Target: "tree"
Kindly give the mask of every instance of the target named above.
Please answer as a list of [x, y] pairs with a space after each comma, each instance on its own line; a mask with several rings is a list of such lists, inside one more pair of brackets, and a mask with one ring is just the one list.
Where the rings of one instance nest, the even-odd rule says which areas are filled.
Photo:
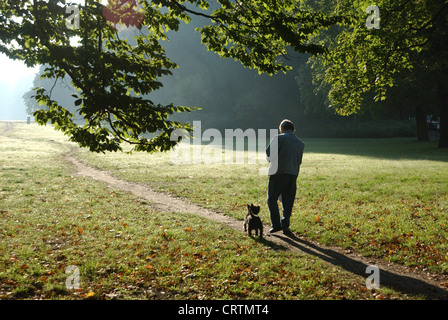
[[[165, 56], [163, 48], [156, 40], [164, 35], [156, 28], [152, 27], [152, 38], [142, 35], [136, 36], [137, 46], [132, 46], [118, 37], [118, 33], [102, 14], [103, 7], [97, 2], [86, 0], [86, 4], [80, 11], [81, 26], [77, 29], [68, 28], [66, 21], [64, 1], [49, 1], [26, 1], [2, 2], [2, 30], [0, 50], [10, 57], [24, 60], [28, 65], [43, 64], [48, 65], [43, 77], [61, 79], [68, 77], [78, 92], [75, 96], [75, 106], [79, 107], [79, 113], [85, 120], [85, 125], [79, 127], [73, 120], [74, 115], [56, 101], [51, 98], [51, 93], [43, 88], [36, 89], [36, 99], [48, 108], [34, 112], [36, 120], [39, 124], [45, 124], [50, 121], [55, 124], [55, 128], [69, 135], [71, 140], [93, 151], [115, 151], [121, 149], [120, 142], [125, 141], [134, 144], [136, 150], [152, 151], [157, 149], [166, 150], [174, 144], [170, 139], [170, 132], [177, 128], [190, 128], [186, 125], [168, 120], [169, 116], [175, 112], [190, 111], [189, 108], [170, 105], [164, 106], [155, 104], [150, 100], [139, 97], [140, 94], [145, 94], [157, 89], [162, 85], [158, 79], [177, 66]], [[161, 14], [146, 15], [152, 26], [162, 21], [172, 28], [177, 28], [178, 20]], [[82, 44], [78, 46], [72, 46], [70, 42], [76, 36], [80, 37]], [[147, 132], [156, 134], [150, 139], [141, 135]], [[19, 17], [22, 23], [16, 22]]]
[[[441, 129], [439, 147], [448, 147], [448, 90], [446, 73], [448, 53], [447, 34], [448, 1], [422, 0], [413, 1], [403, 0], [394, 1], [384, 0], [376, 2], [381, 13], [380, 28], [368, 28], [366, 24], [370, 16], [364, 12], [370, 3], [366, 1], [333, 1], [330, 6], [331, 10], [342, 11], [352, 18], [352, 22], [337, 30], [337, 36], [322, 37], [330, 53], [312, 58], [317, 83], [327, 83], [330, 87], [328, 96], [330, 103], [337, 113], [344, 115], [354, 114], [360, 109], [365, 98], [371, 93], [376, 102], [386, 100], [388, 90], [394, 85], [398, 74], [405, 70], [413, 70], [418, 66], [419, 79], [415, 79], [414, 84], [426, 78], [431, 80], [431, 87], [437, 91], [439, 112], [441, 120]], [[424, 110], [419, 105], [417, 112], [419, 119], [425, 118]], [[323, 5], [315, 1], [310, 1], [310, 5]]]
[[[46, 107], [33, 113], [38, 124], [54, 123], [56, 129], [62, 131], [81, 146], [97, 152], [121, 150], [121, 143], [125, 141], [134, 145], [134, 150], [142, 151], [168, 150], [178, 142], [170, 139], [171, 133], [177, 129], [193, 130], [190, 124], [169, 120], [175, 112], [192, 112], [192, 107], [157, 104], [144, 96], [162, 87], [161, 77], [169, 75], [178, 65], [167, 58], [161, 42], [167, 39], [166, 32], [170, 30], [178, 30], [181, 22], [188, 22], [193, 14], [208, 19], [209, 24], [200, 29], [202, 41], [208, 48], [223, 57], [237, 59], [245, 66], [270, 74], [291, 69], [281, 58], [285, 55], [287, 47], [293, 47], [296, 51], [315, 54], [325, 52], [325, 48], [317, 44], [305, 43], [309, 36], [340, 21], [341, 17], [298, 9], [296, 0], [253, 0], [239, 1], [219, 0], [212, 11], [205, 0], [176, 1], [172, 0], [130, 0], [126, 1], [110, 0], [108, 6], [101, 5], [100, 1], [86, 0], [83, 6], [60, 0], [17, 0], [13, 1], [0, 1], [0, 51], [12, 59], [22, 59], [29, 67], [38, 64], [47, 66], [43, 78], [68, 79], [77, 90], [74, 96], [78, 114], [86, 122], [79, 126], [74, 120], [74, 114], [51, 97], [51, 92], [43, 88], [36, 88], [35, 98]], [[116, 27], [121, 24], [137, 27], [133, 45], [120, 37]], [[81, 23], [67, 24], [66, 8], [72, 10], [69, 17]], [[152, 138], [146, 138], [147, 133], [152, 134]], [[71, 44], [78, 38], [78, 45]]]
[[33, 97], [34, 95], [34, 91], [30, 90], [24, 93], [22, 97], [24, 101], [26, 107], [26, 111], [28, 115], [30, 115], [34, 113], [35, 111], [39, 109], [39, 105], [35, 99]]

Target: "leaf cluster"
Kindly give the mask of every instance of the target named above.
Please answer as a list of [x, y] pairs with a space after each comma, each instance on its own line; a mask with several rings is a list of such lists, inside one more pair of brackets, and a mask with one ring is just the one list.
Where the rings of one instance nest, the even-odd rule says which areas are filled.
[[319, 40], [327, 44], [329, 49], [328, 54], [311, 58], [315, 83], [319, 86], [329, 85], [328, 97], [331, 105], [338, 114], [345, 115], [354, 114], [359, 110], [366, 96], [369, 92], [377, 102], [386, 100], [388, 89], [394, 85], [394, 76], [404, 70], [410, 70], [414, 67], [413, 54], [418, 53], [426, 49], [430, 38], [429, 34], [434, 22], [434, 13], [429, 8], [426, 0], [414, 1], [392, 1], [386, 0], [375, 3], [380, 9], [380, 29], [367, 29], [366, 22], [370, 14], [365, 11], [369, 3], [365, 1], [352, 2], [344, 1], [332, 4], [335, 11], [344, 10], [351, 22], [324, 34]]
[[322, 46], [308, 41], [311, 36], [319, 33], [319, 31], [341, 21], [343, 17], [336, 15], [328, 15], [321, 12], [302, 9], [297, 1], [289, 0], [280, 1], [264, 0], [254, 0], [250, 1], [218, 1], [221, 6], [210, 14], [215, 23], [199, 29], [201, 33], [201, 39], [208, 49], [226, 58], [233, 58], [241, 62], [245, 67], [258, 69], [259, 73], [275, 74], [280, 71], [286, 72], [292, 68], [284, 63], [288, 48], [293, 48], [296, 52], [316, 54], [324, 53], [327, 49]]
[[[135, 145], [135, 150], [152, 151], [159, 150], [163, 151], [168, 150], [178, 142], [170, 140], [170, 133], [176, 129], [191, 130], [190, 125], [169, 120], [170, 116], [177, 112], [190, 112], [193, 108], [171, 105], [160, 105], [143, 96], [163, 87], [160, 78], [170, 74], [177, 65], [166, 57], [164, 49], [159, 40], [165, 38], [166, 30], [178, 28], [180, 15], [173, 13], [162, 13], [154, 3], [144, 2], [147, 7], [142, 11], [132, 11], [134, 15], [138, 14], [145, 19], [134, 30], [133, 43], [121, 37], [115, 25], [122, 20], [108, 21], [104, 13], [106, 7], [97, 1], [86, 1], [85, 5], [80, 5], [80, 28], [72, 29], [67, 26], [66, 21], [65, 6], [70, 4], [63, 1], [49, 0], [51, 1], [18, 1], [2, 3], [2, 32], [0, 50], [11, 58], [25, 61], [28, 65], [45, 64], [47, 67], [42, 77], [54, 79], [68, 79], [77, 91], [74, 96], [78, 114], [85, 120], [84, 124], [75, 121], [74, 115], [51, 98], [51, 90], [47, 91], [42, 88], [36, 88], [35, 98], [47, 108], [38, 110], [33, 114], [39, 124], [53, 123], [57, 129], [62, 131], [81, 146], [97, 152], [121, 150], [121, 142], [125, 141]], [[73, 45], [74, 39], [79, 39], [79, 45]]]

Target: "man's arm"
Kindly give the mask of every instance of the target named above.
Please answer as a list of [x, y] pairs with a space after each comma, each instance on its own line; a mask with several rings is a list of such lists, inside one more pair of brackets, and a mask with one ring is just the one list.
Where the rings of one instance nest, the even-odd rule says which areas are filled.
[[270, 145], [269, 145], [266, 150], [266, 158], [269, 163], [270, 161]]
[[298, 161], [298, 162], [299, 167], [302, 163], [303, 154], [305, 145], [302, 143], [300, 150], [299, 148]]
[[[268, 162], [272, 162], [272, 161], [277, 159], [278, 158], [279, 144], [279, 136], [277, 135], [278, 136], [274, 136], [266, 150], [266, 154], [267, 156], [266, 158]], [[271, 153], [272, 151], [272, 155]]]

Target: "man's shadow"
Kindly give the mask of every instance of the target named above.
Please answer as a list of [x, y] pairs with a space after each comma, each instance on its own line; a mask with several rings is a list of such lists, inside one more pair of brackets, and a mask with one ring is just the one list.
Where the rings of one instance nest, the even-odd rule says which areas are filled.
[[[420, 295], [429, 300], [448, 300], [448, 291], [436, 286], [418, 279], [408, 276], [402, 275], [386, 270], [380, 269], [379, 287], [384, 286], [404, 294], [408, 294], [414, 296]], [[317, 246], [310, 242], [299, 238], [294, 235], [287, 236], [280, 234], [271, 234], [274, 236], [282, 240], [292, 246], [308, 254], [312, 255], [336, 266], [339, 266], [348, 271], [354, 274], [366, 277], [366, 278], [371, 274], [366, 274], [367, 264], [356, 260], [330, 249], [325, 249]]]

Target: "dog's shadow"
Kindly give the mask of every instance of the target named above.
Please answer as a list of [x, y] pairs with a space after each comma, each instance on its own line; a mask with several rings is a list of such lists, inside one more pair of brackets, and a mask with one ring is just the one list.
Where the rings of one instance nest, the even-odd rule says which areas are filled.
[[251, 238], [255, 241], [276, 251], [288, 251], [288, 249], [287, 247], [277, 243], [277, 242], [270, 240], [267, 237], [266, 239], [267, 234], [263, 234], [263, 237], [256, 236], [252, 235], [249, 237]]

